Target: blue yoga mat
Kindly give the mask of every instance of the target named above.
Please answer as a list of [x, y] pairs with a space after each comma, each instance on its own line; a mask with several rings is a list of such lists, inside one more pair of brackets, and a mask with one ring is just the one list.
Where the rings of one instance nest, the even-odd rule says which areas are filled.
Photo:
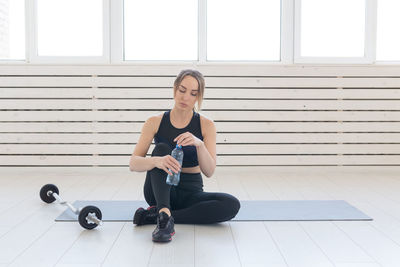
[[[236, 221], [337, 221], [356, 220], [358, 221], [371, 220], [373, 219], [362, 212], [345, 201], [341, 200], [271, 200], [266, 201], [240, 201], [241, 207], [236, 217], [231, 220]], [[102, 211], [103, 221], [132, 221], [136, 209], [140, 207], [148, 208], [148, 204], [144, 201], [76, 201], [72, 204], [76, 207], [82, 207], [90, 205], [97, 206]], [[77, 221], [77, 215], [68, 209], [55, 219], [57, 221]]]

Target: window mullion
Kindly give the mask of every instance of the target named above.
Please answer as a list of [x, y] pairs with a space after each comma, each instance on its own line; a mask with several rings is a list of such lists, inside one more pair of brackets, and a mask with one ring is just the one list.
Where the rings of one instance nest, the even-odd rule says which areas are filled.
[[198, 0], [198, 9], [199, 7], [198, 14], [198, 59], [199, 63], [205, 63], [207, 60], [207, 0]]
[[111, 25], [111, 3], [109, 3], [113, 1], [109, 0], [103, 0], [103, 23], [102, 27], [103, 31], [103, 54], [101, 57], [104, 62], [110, 63], [111, 51], [110, 52], [111, 44], [111, 31], [110, 33]]
[[294, 5], [293, 10], [294, 8], [293, 17], [294, 24], [293, 45], [294, 43], [293, 52], [293, 63], [297, 63], [301, 58], [301, 39], [300, 41], [301, 33], [301, 0], [294, 0]]
[[111, 63], [120, 63], [124, 61], [123, 50], [124, 44], [123, 46], [124, 34], [124, 12], [123, 8], [124, 5], [123, 0], [111, 0], [110, 3], [110, 41], [109, 39], [110, 46], [110, 59]]
[[37, 0], [25, 0], [25, 13], [26, 11], [25, 26], [26, 31], [25, 36], [25, 40], [26, 62], [29, 63], [35, 62], [37, 57]]
[[281, 0], [281, 64], [292, 64], [294, 56], [294, 0]]
[[366, 0], [366, 14], [365, 41], [365, 56], [367, 60], [368, 63], [373, 63], [376, 61], [376, 57], [377, 23], [377, 0]]

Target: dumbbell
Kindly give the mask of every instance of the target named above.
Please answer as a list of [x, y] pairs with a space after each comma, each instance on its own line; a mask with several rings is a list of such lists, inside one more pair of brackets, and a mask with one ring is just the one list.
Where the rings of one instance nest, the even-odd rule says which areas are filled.
[[40, 197], [43, 201], [47, 203], [51, 203], [58, 199], [59, 204], [66, 205], [71, 209], [74, 214], [78, 215], [79, 224], [84, 228], [90, 230], [95, 228], [99, 225], [102, 225], [102, 215], [101, 211], [98, 207], [94, 206], [88, 206], [81, 208], [76, 208], [71, 204], [65, 201], [63, 201], [59, 195], [59, 191], [57, 187], [53, 184], [46, 184], [41, 188], [40, 193]]

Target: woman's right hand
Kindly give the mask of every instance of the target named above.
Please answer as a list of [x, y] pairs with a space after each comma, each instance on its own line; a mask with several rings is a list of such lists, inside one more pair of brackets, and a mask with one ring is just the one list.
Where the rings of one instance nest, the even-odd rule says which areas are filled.
[[156, 167], [163, 170], [168, 173], [168, 174], [173, 175], [169, 170], [170, 168], [173, 172], [178, 173], [181, 169], [181, 167], [178, 161], [170, 155], [165, 155], [167, 156], [158, 157], [154, 157], [155, 159], [155, 163]]

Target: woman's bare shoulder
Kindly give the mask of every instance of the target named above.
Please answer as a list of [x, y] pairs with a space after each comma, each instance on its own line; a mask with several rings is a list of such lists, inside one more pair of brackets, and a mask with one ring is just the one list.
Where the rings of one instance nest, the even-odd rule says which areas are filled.
[[210, 118], [201, 113], [199, 113], [200, 119], [201, 122], [208, 123], [213, 123], [213, 119]]
[[145, 123], [153, 130], [154, 134], [156, 133], [158, 129], [162, 119], [163, 115], [163, 113], [158, 113], [160, 114], [151, 115], [153, 116], [148, 117]]
[[213, 119], [210, 118], [204, 115], [199, 113], [200, 117], [200, 121], [202, 134], [203, 136], [207, 135], [208, 131], [209, 133], [210, 131], [215, 132], [215, 125]]
[[164, 113], [162, 112], [163, 113], [156, 114], [149, 117], [148, 116], [148, 120], [154, 122], [161, 121], [162, 118]]

